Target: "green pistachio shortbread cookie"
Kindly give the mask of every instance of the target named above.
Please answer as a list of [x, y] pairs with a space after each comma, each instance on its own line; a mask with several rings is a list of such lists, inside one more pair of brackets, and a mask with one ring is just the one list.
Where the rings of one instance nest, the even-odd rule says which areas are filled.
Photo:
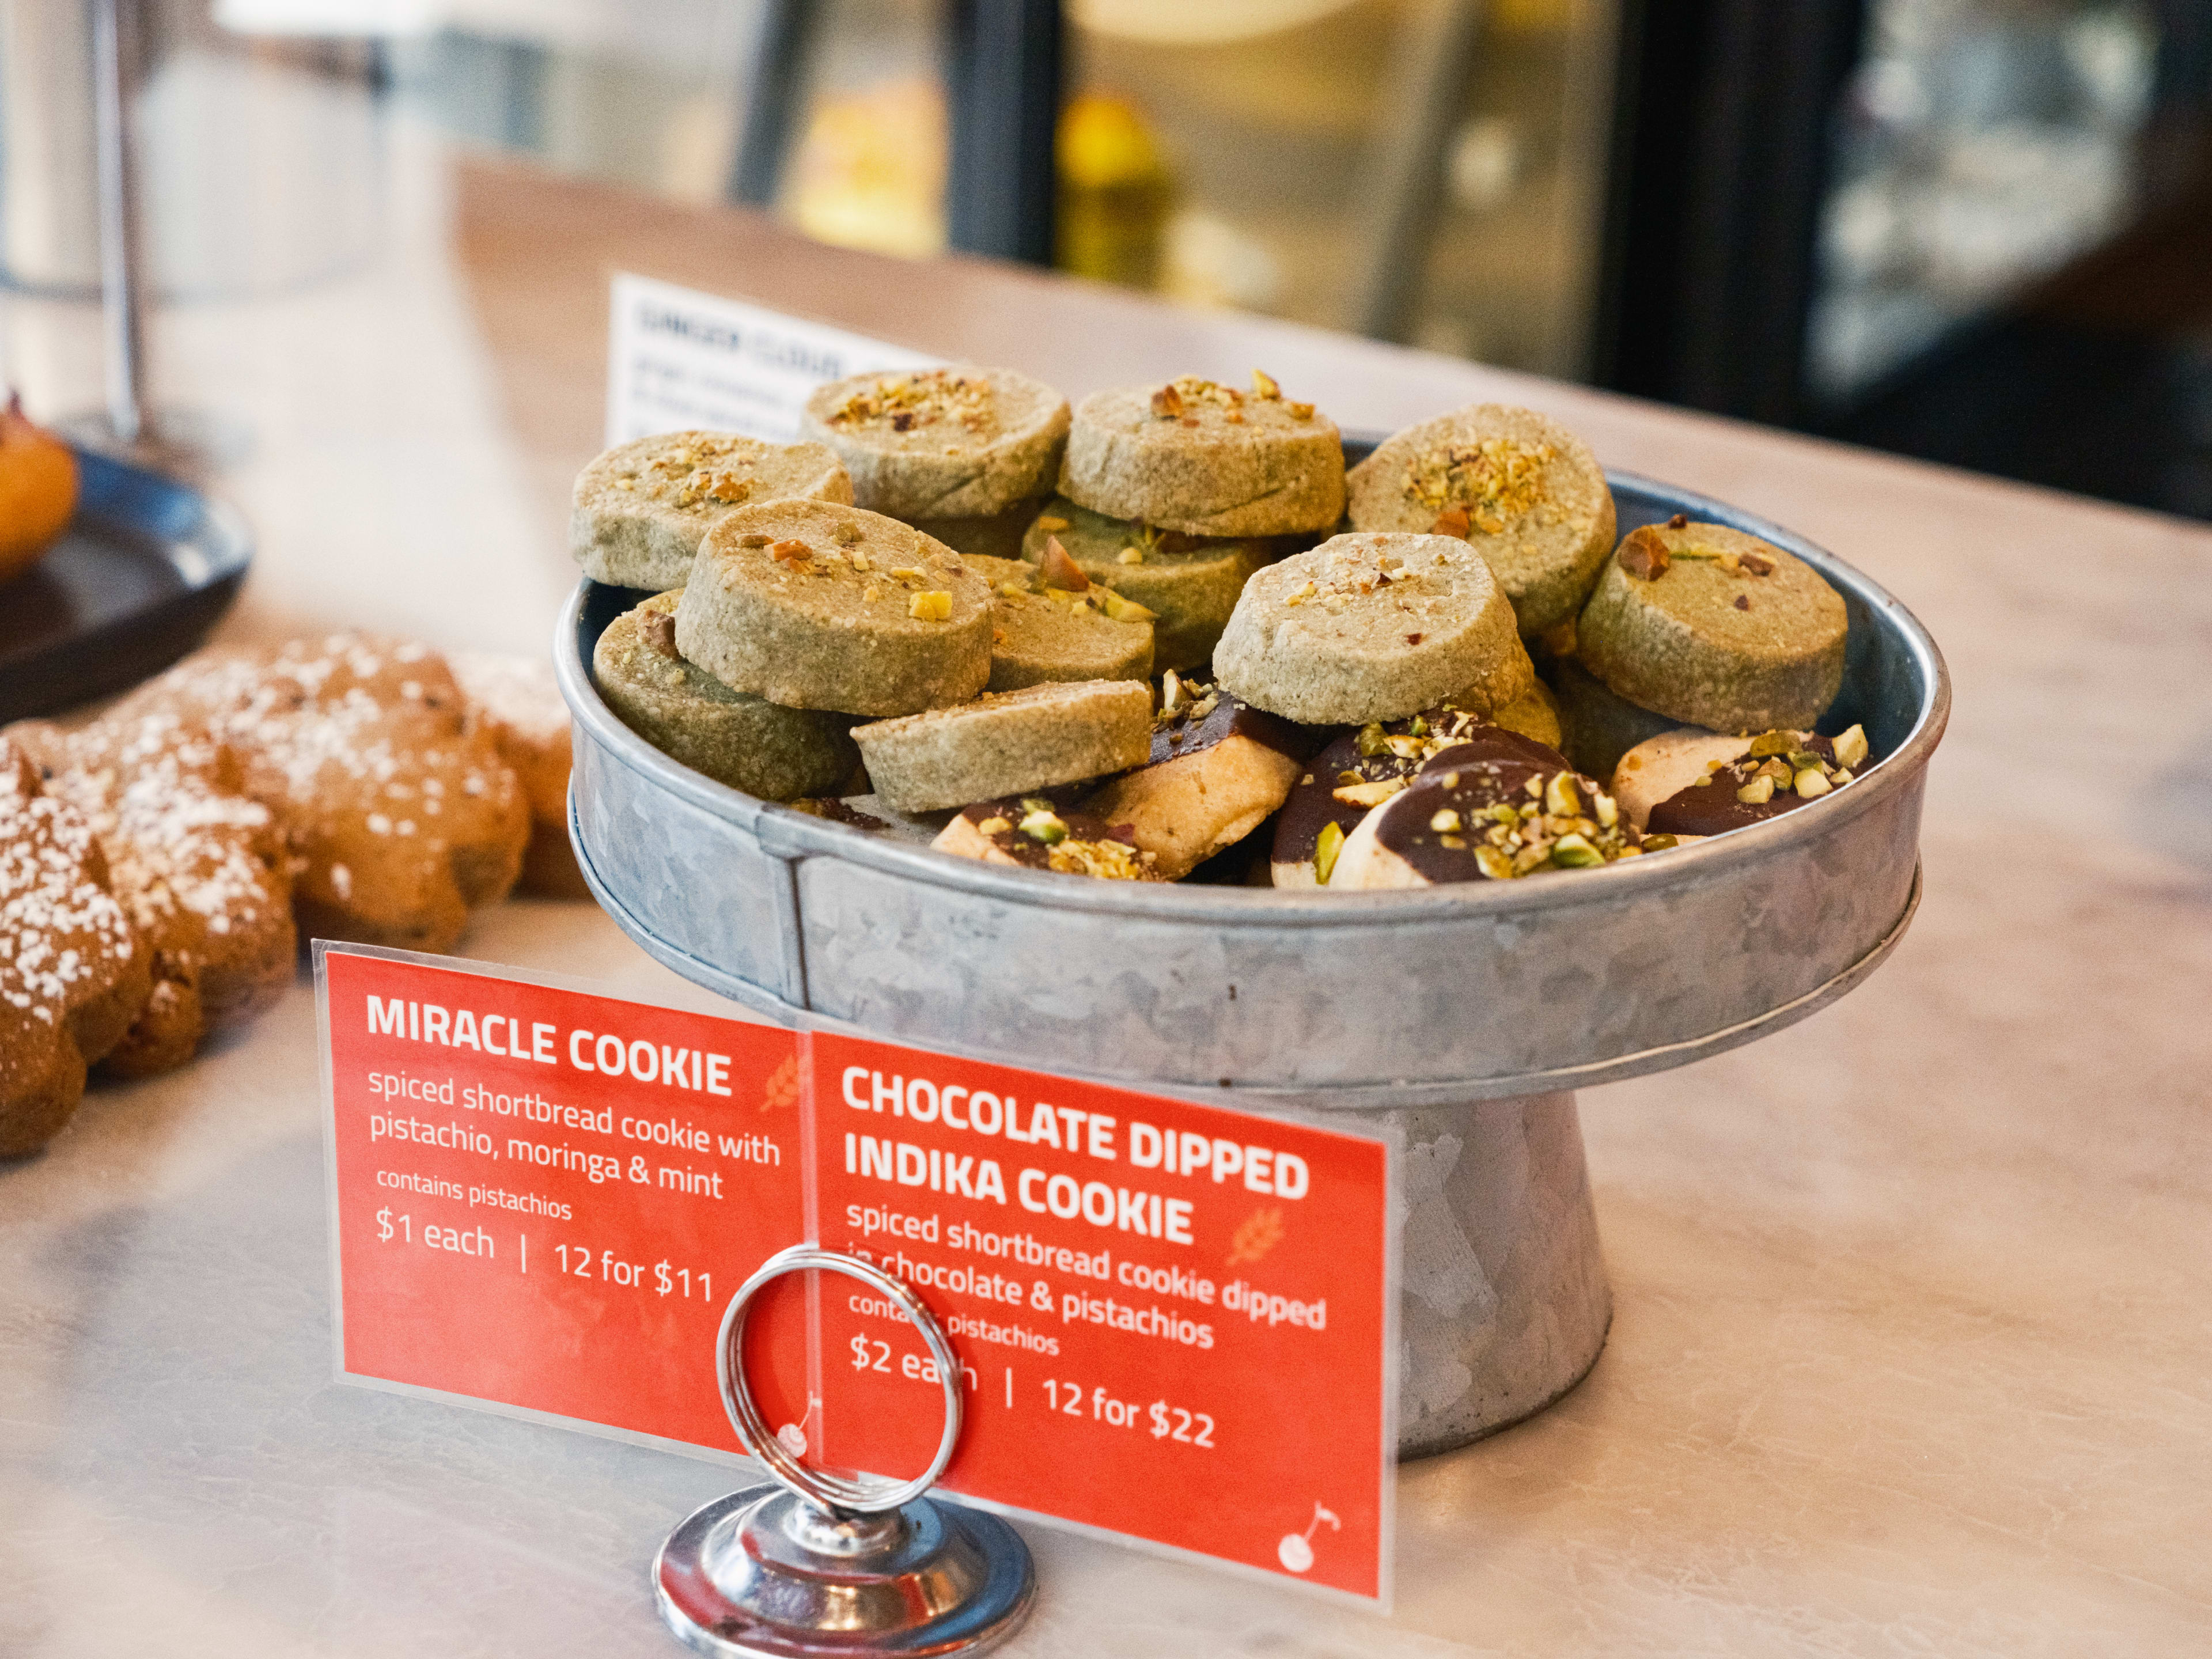
[[707, 531], [733, 507], [782, 499], [854, 500], [851, 480], [834, 452], [820, 444], [773, 445], [735, 434], [690, 431], [641, 438], [604, 453], [584, 468], [574, 483], [570, 531], [571, 549], [589, 577], [605, 583], [659, 591], [680, 587], [688, 581], [695, 555]]
[[982, 579], [966, 568], [958, 555], [902, 523], [857, 507], [816, 501], [787, 501], [737, 509], [710, 531], [677, 612], [677, 643], [684, 656], [727, 684], [787, 706], [877, 716], [904, 714], [963, 702], [981, 690], [989, 678], [993, 599]]
[[983, 696], [963, 706], [859, 726], [854, 732], [878, 796], [903, 812], [945, 808], [1114, 773], [1144, 763], [1150, 756], [1152, 725], [1151, 687], [1144, 682], [1120, 680], [1045, 684]]
[[1624, 539], [1577, 623], [1577, 653], [1583, 664], [1618, 696], [1679, 722], [1730, 732], [1812, 726], [1840, 689], [1845, 655], [1848, 614], [1843, 599], [1811, 566], [1779, 549], [1727, 526], [1688, 522], [1679, 516], [1666, 525], [1641, 527]]
[[1261, 570], [1249, 580], [1213, 655], [1219, 684], [1237, 697], [1285, 718], [1307, 725], [1357, 724], [1401, 718], [1447, 700], [1467, 712], [1486, 716], [1518, 698], [1534, 680], [1534, 668], [1518, 635], [1510, 605], [1481, 556], [1455, 538], [1353, 532]]
[[1153, 653], [1152, 613], [1072, 570], [1060, 573], [1072, 586], [1051, 585], [1039, 568], [1021, 561], [969, 555], [964, 562], [992, 588], [994, 605], [991, 676], [986, 690], [999, 692], [1043, 683], [1122, 679], [1150, 681]]
[[1532, 637], [1575, 615], [1595, 581], [1615, 538], [1616, 509], [1601, 466], [1583, 441], [1534, 411], [1505, 405], [1479, 404], [1419, 424], [1394, 435], [1347, 475], [1348, 518], [1354, 530], [1452, 534], [1480, 550], [1506, 591], [1523, 635]]
[[915, 527], [965, 556], [975, 555], [1004, 559], [1019, 559], [1024, 534], [1037, 515], [1046, 509], [1049, 496], [1025, 497], [1005, 511], [993, 515], [950, 518], [916, 516], [908, 520]]
[[1196, 669], [1206, 665], [1249, 577], [1270, 560], [1277, 550], [1267, 540], [1255, 538], [1209, 540], [1095, 514], [1063, 497], [1055, 499], [1034, 520], [1022, 542], [1022, 557], [1034, 563], [1042, 562], [1048, 541], [1056, 538], [1084, 575], [1154, 613], [1154, 672]]
[[1075, 410], [1060, 476], [1060, 493], [1098, 514], [1201, 537], [1267, 537], [1331, 530], [1343, 515], [1345, 482], [1340, 435], [1334, 423], [1309, 404], [1286, 400], [1273, 380], [1256, 372], [1251, 393], [1188, 375], [1166, 385], [1096, 393]]
[[848, 716], [788, 708], [732, 689], [682, 658], [675, 642], [674, 619], [681, 591], [655, 596], [611, 622], [593, 649], [593, 676], [604, 699], [626, 725], [670, 757], [724, 784], [767, 799], [783, 800], [834, 789], [853, 772], [858, 759]]
[[1610, 777], [1624, 754], [1650, 738], [1678, 728], [1682, 723], [1632, 702], [1613, 691], [1573, 657], [1554, 658], [1546, 671], [1554, 697], [1562, 735], [1557, 745], [1583, 772], [1599, 778]]
[[1558, 704], [1551, 691], [1540, 678], [1532, 678], [1527, 689], [1516, 697], [1494, 708], [1489, 718], [1496, 724], [1556, 750], [1561, 747], [1564, 734]]
[[1011, 370], [957, 367], [860, 374], [821, 386], [809, 398], [801, 420], [801, 434], [833, 449], [851, 475], [856, 504], [901, 519], [969, 519], [997, 514], [1051, 489], [1071, 420], [1067, 401], [1050, 387]]

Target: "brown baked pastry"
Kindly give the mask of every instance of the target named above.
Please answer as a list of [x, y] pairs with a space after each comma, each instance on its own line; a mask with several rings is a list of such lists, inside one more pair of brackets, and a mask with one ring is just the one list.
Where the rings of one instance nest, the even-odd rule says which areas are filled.
[[17, 746], [0, 737], [0, 1157], [20, 1157], [40, 1149], [69, 1120], [82, 1097], [87, 1069], [117, 1045], [147, 999], [150, 982], [148, 954], [139, 945], [123, 908], [107, 890], [106, 861], [88, 822], [68, 803], [42, 794], [36, 769]]
[[568, 838], [567, 802], [572, 757], [570, 715], [549, 662], [541, 658], [471, 652], [448, 653], [447, 661], [466, 698], [471, 722], [490, 734], [501, 757], [516, 774], [528, 803], [532, 824], [519, 884], [521, 890], [547, 896], [579, 899], [591, 897]]
[[165, 709], [204, 724], [239, 754], [247, 793], [274, 811], [300, 864], [293, 903], [306, 935], [441, 951], [459, 939], [471, 909], [503, 899], [517, 880], [530, 833], [530, 811], [520, 784], [487, 731], [469, 728], [465, 697], [443, 659], [425, 645], [340, 634], [254, 653], [201, 653], [140, 690], [122, 708], [132, 715]]
[[45, 792], [75, 806], [88, 820], [106, 858], [111, 890], [131, 919], [150, 965], [152, 989], [129, 1031], [102, 1063], [107, 1071], [131, 1076], [151, 1074], [186, 1062], [209, 1032], [244, 1020], [275, 1000], [292, 980], [295, 955], [289, 856], [270, 811], [243, 793], [243, 769], [233, 751], [169, 711], [154, 710], [133, 716], [112, 716], [72, 734], [33, 724], [12, 731], [45, 772]]

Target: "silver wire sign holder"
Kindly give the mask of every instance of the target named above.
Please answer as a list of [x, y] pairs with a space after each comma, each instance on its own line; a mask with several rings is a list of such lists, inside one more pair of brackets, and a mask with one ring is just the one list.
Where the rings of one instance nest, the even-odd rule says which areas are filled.
[[[720, 1396], [741, 1441], [778, 1482], [724, 1496], [692, 1514], [669, 1535], [653, 1565], [656, 1601], [663, 1620], [680, 1641], [701, 1655], [797, 1659], [837, 1655], [945, 1656], [988, 1652], [1014, 1635], [1034, 1602], [1035, 1573], [1030, 1552], [1015, 1529], [991, 1515], [932, 1502], [924, 1495], [949, 1463], [963, 1428], [962, 1365], [933, 1316], [905, 1284], [870, 1263], [842, 1253], [801, 1244], [773, 1255], [735, 1292], [720, 1324], [716, 1357]], [[764, 1420], [744, 1376], [742, 1346], [750, 1302], [768, 1283], [786, 1273], [817, 1268], [858, 1279], [892, 1302], [919, 1330], [936, 1361], [946, 1401], [944, 1430], [935, 1455], [922, 1474], [901, 1484], [871, 1477], [849, 1479], [807, 1468]]]

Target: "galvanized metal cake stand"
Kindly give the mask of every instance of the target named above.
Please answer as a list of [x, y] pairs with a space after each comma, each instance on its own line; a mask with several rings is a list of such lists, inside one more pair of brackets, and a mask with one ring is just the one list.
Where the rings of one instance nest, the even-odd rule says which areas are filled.
[[1645, 479], [1611, 475], [1623, 531], [1680, 513], [1742, 528], [1808, 559], [1844, 594], [1850, 616], [1845, 684], [1822, 729], [1863, 723], [1880, 763], [1854, 784], [1805, 808], [1708, 842], [1580, 876], [1374, 895], [1109, 883], [958, 860], [749, 798], [675, 763], [630, 732], [597, 696], [588, 666], [598, 634], [640, 596], [585, 582], [566, 611], [556, 643], [561, 684], [574, 714], [571, 835], [593, 893], [633, 939], [685, 977], [777, 1018], [1255, 1109], [1339, 1112], [1398, 1122], [1405, 1138], [1400, 1450], [1412, 1455], [1459, 1446], [1535, 1412], [1578, 1382], [1601, 1348], [1611, 1312], [1572, 1090], [1673, 1066], [1742, 1044], [1808, 1015], [1860, 982], [1897, 945], [1919, 898], [1917, 841], [1927, 767], [1948, 715], [1949, 683], [1934, 641], [1896, 599], [1832, 555], [1755, 516]]

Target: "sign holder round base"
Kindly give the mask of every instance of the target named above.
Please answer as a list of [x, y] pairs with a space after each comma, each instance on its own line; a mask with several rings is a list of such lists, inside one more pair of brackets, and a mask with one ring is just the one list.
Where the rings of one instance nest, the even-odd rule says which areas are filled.
[[[655, 1600], [664, 1621], [684, 1644], [703, 1655], [794, 1659], [834, 1655], [945, 1656], [986, 1653], [1012, 1637], [1027, 1617], [1036, 1594], [1033, 1560], [1018, 1532], [997, 1517], [930, 1501], [924, 1495], [948, 1464], [962, 1429], [961, 1364], [933, 1316], [902, 1281], [855, 1256], [800, 1245], [774, 1255], [732, 1297], [718, 1336], [717, 1370], [723, 1401], [741, 1441], [781, 1483], [730, 1494], [685, 1518], [665, 1541], [654, 1565]], [[750, 1303], [769, 1281], [805, 1269], [834, 1271], [862, 1280], [899, 1308], [923, 1334], [945, 1386], [945, 1419], [939, 1448], [927, 1469], [907, 1483], [847, 1479], [805, 1467], [768, 1426], [744, 1379], [741, 1349]]]

